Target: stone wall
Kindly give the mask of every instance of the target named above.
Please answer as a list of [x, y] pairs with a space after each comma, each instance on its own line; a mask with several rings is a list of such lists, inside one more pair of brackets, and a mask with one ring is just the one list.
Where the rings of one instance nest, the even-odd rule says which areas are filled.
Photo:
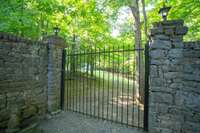
[[187, 32], [187, 27], [183, 26], [183, 21], [178, 20], [176, 21], [171, 21], [154, 23], [151, 31], [150, 54], [150, 85], [149, 120], [149, 133], [200, 133], [200, 42], [183, 42], [183, 37]]
[[[19, 132], [27, 131], [30, 127], [34, 128], [37, 124], [38, 120], [44, 116], [48, 112], [55, 111], [60, 109], [59, 103], [60, 95], [60, 87], [61, 73], [60, 69], [61, 63], [61, 58], [60, 51], [64, 48], [59, 45], [64, 42], [60, 41], [56, 41], [50, 39], [54, 37], [49, 37], [46, 41], [42, 42], [36, 42], [30, 41], [17, 37], [3, 33], [1, 33], [0, 36], [0, 132], [10, 132], [21, 131]], [[52, 109], [48, 109], [51, 107]], [[49, 54], [52, 53], [52, 55]], [[49, 57], [52, 56], [52, 58]]]

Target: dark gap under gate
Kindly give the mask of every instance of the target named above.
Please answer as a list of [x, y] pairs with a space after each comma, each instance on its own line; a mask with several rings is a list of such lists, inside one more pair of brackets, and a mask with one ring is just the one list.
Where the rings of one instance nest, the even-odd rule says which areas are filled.
[[[136, 82], [136, 54], [142, 55], [141, 60], [147, 59], [144, 53], [148, 53], [143, 49], [136, 49], [130, 46], [116, 47], [100, 49], [95, 48], [86, 50], [74, 50], [69, 48], [65, 51], [67, 55], [63, 54], [66, 60], [65, 67], [65, 74], [61, 75], [65, 79], [63, 84], [61, 85], [65, 86], [61, 94], [63, 98], [61, 100], [61, 104], [64, 110], [76, 112], [86, 115], [123, 124], [129, 126], [141, 128], [147, 130], [147, 118], [148, 98], [147, 94], [148, 90], [147, 88], [143, 89], [144, 92], [141, 101], [138, 97], [140, 90], [140, 84], [145, 84], [146, 79], [142, 82]], [[138, 73], [140, 74], [141, 69], [139, 66]]]

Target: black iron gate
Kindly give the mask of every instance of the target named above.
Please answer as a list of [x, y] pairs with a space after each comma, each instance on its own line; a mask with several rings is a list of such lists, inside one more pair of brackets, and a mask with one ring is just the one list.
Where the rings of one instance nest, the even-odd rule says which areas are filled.
[[[142, 90], [144, 91], [142, 97], [140, 93], [141, 91], [141, 84], [145, 84], [145, 81], [148, 84], [148, 74], [143, 82], [136, 82], [136, 70], [140, 72], [145, 67], [147, 73], [148, 73], [148, 62], [145, 62], [146, 65], [141, 68], [141, 65], [137, 70], [136, 53], [143, 56], [139, 59], [148, 61], [148, 52], [143, 49], [136, 49], [130, 46], [124, 47], [97, 49], [98, 48], [79, 50], [67, 49], [66, 53], [65, 78], [65, 97], [65, 109], [68, 110], [81, 113], [87, 115], [131, 126], [147, 129], [148, 125], [148, 85], [143, 86], [146, 87]], [[140, 97], [138, 99], [138, 94]]]

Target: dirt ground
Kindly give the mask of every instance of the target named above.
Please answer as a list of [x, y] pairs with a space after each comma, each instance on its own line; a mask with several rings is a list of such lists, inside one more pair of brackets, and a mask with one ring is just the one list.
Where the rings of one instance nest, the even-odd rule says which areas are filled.
[[66, 80], [65, 91], [65, 109], [68, 111], [72, 111], [79, 112], [102, 118], [116, 121], [122, 123], [138, 127], [143, 127], [143, 123], [144, 111], [143, 105], [136, 101], [133, 96], [134, 90], [133, 92], [134, 86], [133, 81], [126, 81], [125, 77], [121, 81], [115, 77], [114, 80], [98, 80], [87, 78], [80, 78], [80, 75], [79, 78], [75, 78], [71, 80]]
[[40, 125], [39, 126], [40, 130], [42, 130], [42, 133], [144, 133], [142, 129], [132, 128], [134, 127], [128, 127], [124, 125], [118, 124], [103, 120], [94, 118], [77, 113], [69, 112], [61, 112], [61, 113], [55, 116], [50, 119], [41, 121]]

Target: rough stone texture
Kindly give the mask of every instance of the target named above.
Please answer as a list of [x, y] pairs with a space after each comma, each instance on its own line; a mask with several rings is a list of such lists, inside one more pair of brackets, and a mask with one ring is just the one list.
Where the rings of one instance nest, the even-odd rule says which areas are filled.
[[[11, 35], [3, 33], [0, 33], [0, 133], [9, 132], [31, 132], [32, 128], [36, 127], [38, 120], [44, 116], [47, 112], [48, 108], [49, 93], [49, 89], [52, 90], [51, 96], [51, 101], [55, 101], [56, 105], [53, 105], [58, 111], [59, 107], [59, 103], [58, 99], [60, 99], [60, 77], [61, 70], [56, 68], [60, 68], [61, 64], [61, 57], [60, 52], [63, 48], [60, 47], [61, 41], [54, 45], [55, 39], [48, 42], [35, 42]], [[52, 53], [52, 59], [51, 64], [49, 64], [49, 53]], [[52, 79], [47, 75], [52, 74]]]
[[47, 88], [47, 45], [36, 42], [31, 42], [31, 43], [23, 41], [16, 41], [16, 39], [13, 40], [14, 37], [6, 35], [9, 38], [1, 38], [0, 43], [0, 132], [4, 132], [7, 127], [7, 132], [11, 132], [19, 130], [24, 126], [30, 124], [32, 118], [36, 116], [40, 116], [45, 114], [46, 110], [46, 106], [47, 96], [46, 92]]
[[44, 39], [44, 40], [48, 45], [49, 50], [48, 57], [48, 89], [47, 93], [48, 97], [48, 111], [49, 113], [53, 113], [57, 112], [60, 108], [61, 98], [60, 92], [61, 88], [61, 80], [62, 62], [62, 55], [64, 47], [64, 41], [60, 38], [56, 36], [51, 36]]
[[149, 133], [200, 133], [200, 42], [182, 42], [183, 35], [185, 35], [187, 31], [187, 27], [183, 26], [183, 21], [176, 20], [178, 21], [173, 21], [161, 22], [155, 23], [153, 28], [151, 31], [150, 54], [150, 91], [149, 124]]

